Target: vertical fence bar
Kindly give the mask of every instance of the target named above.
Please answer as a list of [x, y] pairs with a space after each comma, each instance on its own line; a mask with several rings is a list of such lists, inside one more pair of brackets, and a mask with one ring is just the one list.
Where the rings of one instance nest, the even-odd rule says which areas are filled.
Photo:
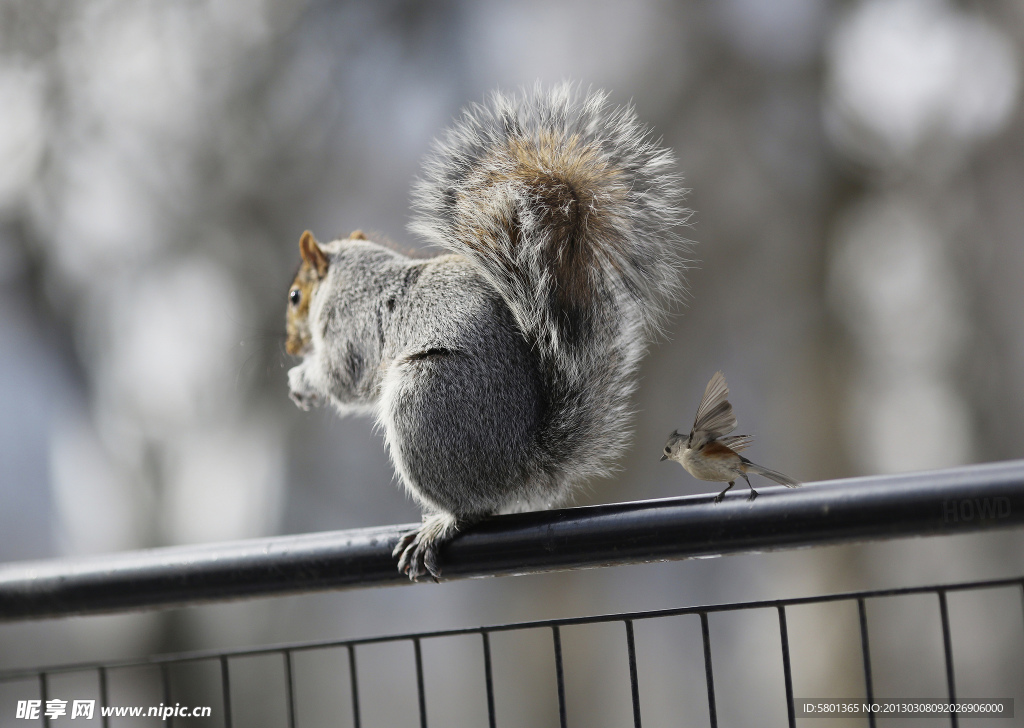
[[98, 669], [99, 690], [101, 714], [101, 719], [103, 728], [109, 728], [109, 718], [101, 708], [109, 707], [107, 679], [107, 668], [101, 665]]
[[489, 639], [489, 635], [486, 630], [482, 630], [481, 633], [483, 645], [486, 691], [488, 712], [489, 728], [496, 728], [496, 718], [494, 697], [492, 665]]
[[628, 656], [632, 697], [634, 724], [634, 728], [641, 728], [641, 716], [638, 683], [637, 667], [633, 624], [633, 620], [625, 620]]
[[294, 689], [293, 662], [291, 650], [284, 650], [283, 653], [285, 672], [285, 682], [288, 724], [288, 728], [295, 728], [296, 724], [296, 715]]
[[229, 673], [228, 660], [227, 656], [222, 655], [220, 658], [223, 700], [224, 706], [224, 722], [225, 728], [233, 728], [231, 704], [231, 699]]
[[1022, 580], [1020, 584], [1021, 595], [1022, 613], [1022, 618], [1024, 618], [1024, 580]]
[[780, 630], [784, 676], [785, 683], [788, 718], [788, 723], [791, 728], [796, 728], [790, 656], [788, 637], [788, 629], [785, 609], [785, 605], [778, 605], [778, 610]]
[[[872, 676], [866, 608], [865, 602], [863, 598], [858, 598], [858, 610], [861, 640], [863, 668], [864, 668], [866, 698], [869, 705], [874, 703], [873, 681]], [[869, 711], [868, 716], [869, 728], [876, 728], [876, 717], [873, 711]]]
[[350, 685], [353, 714], [353, 728], [360, 728], [360, 718], [359, 697], [357, 673], [357, 666], [354, 646], [350, 644], [347, 648], [350, 673]]
[[706, 612], [700, 612], [700, 616], [702, 633], [706, 678], [706, 682], [708, 694], [710, 728], [717, 728], [717, 713], [713, 675], [708, 618]]
[[416, 670], [420, 720], [420, 724], [421, 728], [427, 728], [427, 715], [426, 708], [424, 679], [422, 663], [421, 647], [419, 638], [413, 638]]
[[[949, 625], [946, 591], [940, 588], [937, 592], [939, 600], [945, 659], [948, 694], [949, 703], [956, 703], [955, 681], [950, 630]], [[958, 717], [955, 711], [950, 711], [951, 728], [958, 728]]]
[[46, 711], [48, 698], [48, 678], [46, 672], [40, 672], [39, 675], [41, 699], [41, 707], [43, 723], [44, 726], [50, 726], [50, 720]]
[[[171, 694], [169, 668], [167, 663], [161, 663], [160, 668], [164, 706], [171, 706]], [[173, 724], [173, 716], [168, 716], [166, 720], [168, 728], [172, 728]]]
[[566, 705], [565, 698], [563, 664], [560, 631], [559, 627], [556, 625], [552, 627], [555, 658], [557, 688], [559, 709], [560, 728], [567, 728]]

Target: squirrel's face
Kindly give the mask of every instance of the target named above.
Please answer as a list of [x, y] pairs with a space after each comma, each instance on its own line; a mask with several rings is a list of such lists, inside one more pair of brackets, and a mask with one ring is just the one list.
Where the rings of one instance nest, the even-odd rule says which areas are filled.
[[[328, 273], [330, 262], [328, 254], [319, 244], [310, 231], [305, 231], [300, 240], [299, 247], [302, 260], [289, 290], [286, 314], [286, 342], [285, 347], [288, 354], [295, 356], [305, 356], [311, 348], [310, 307], [314, 296], [321, 282]], [[359, 229], [348, 235], [348, 240], [368, 240]]]
[[309, 309], [311, 299], [318, 286], [319, 282], [314, 269], [307, 262], [303, 260], [294, 279], [288, 295], [289, 300], [286, 315], [286, 331], [287, 335], [285, 347], [288, 354], [295, 356], [301, 356], [307, 353], [310, 346], [311, 339], [309, 323]]
[[305, 231], [300, 241], [300, 251], [302, 260], [289, 291], [286, 315], [286, 331], [287, 335], [285, 347], [288, 354], [295, 356], [301, 356], [308, 353], [311, 343], [309, 319], [310, 304], [313, 296], [321, 281], [328, 271], [329, 259], [319, 246], [311, 232]]

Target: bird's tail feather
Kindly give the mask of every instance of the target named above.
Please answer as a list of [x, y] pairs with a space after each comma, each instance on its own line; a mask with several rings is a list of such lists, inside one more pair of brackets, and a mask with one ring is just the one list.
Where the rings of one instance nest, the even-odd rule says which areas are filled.
[[781, 473], [758, 465], [747, 460], [745, 463], [747, 471], [761, 475], [777, 483], [791, 488], [798, 487], [801, 483]]

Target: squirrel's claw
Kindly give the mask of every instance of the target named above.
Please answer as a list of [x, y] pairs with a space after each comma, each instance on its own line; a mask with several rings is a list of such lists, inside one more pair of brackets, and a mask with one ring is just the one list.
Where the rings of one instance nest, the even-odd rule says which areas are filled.
[[395, 558], [400, 558], [399, 566], [399, 570], [404, 572], [406, 570], [403, 567], [406, 560], [405, 552], [416, 538], [419, 530], [414, 530], [406, 533], [402, 536], [393, 550], [392, 555]]
[[398, 557], [398, 570], [402, 573], [408, 575], [411, 581], [418, 581], [422, 578], [428, 576], [436, 583], [440, 574], [440, 568], [438, 563], [436, 545], [420, 543], [419, 535], [422, 531], [418, 530], [404, 535], [393, 552], [393, 556]]
[[398, 570], [409, 576], [410, 580], [416, 581], [425, 574], [424, 559], [420, 554], [420, 550], [417, 541], [419, 530], [414, 530], [404, 535], [399, 541], [394, 550], [392, 556], [398, 558]]
[[308, 412], [313, 404], [315, 404], [315, 396], [299, 392], [293, 391], [289, 393], [290, 399], [301, 409]]
[[412, 581], [418, 581], [425, 576], [437, 582], [441, 574], [439, 549], [452, 538], [457, 531], [456, 519], [452, 514], [440, 513], [425, 517], [423, 523], [418, 529], [408, 532], [401, 537], [393, 551], [393, 556], [399, 559], [397, 568], [402, 574], [407, 574]]

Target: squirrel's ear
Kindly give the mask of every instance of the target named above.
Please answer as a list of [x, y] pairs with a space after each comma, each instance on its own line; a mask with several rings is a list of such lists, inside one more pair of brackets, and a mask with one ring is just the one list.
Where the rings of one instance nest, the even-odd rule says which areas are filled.
[[360, 230], [355, 230], [349, 235], [349, 239], [358, 240], [366, 240], [368, 239], [364, 233]]
[[299, 246], [302, 259], [316, 270], [320, 279], [326, 275], [329, 265], [329, 261], [326, 255], [319, 246], [312, 232], [307, 230], [303, 234], [300, 240]]

